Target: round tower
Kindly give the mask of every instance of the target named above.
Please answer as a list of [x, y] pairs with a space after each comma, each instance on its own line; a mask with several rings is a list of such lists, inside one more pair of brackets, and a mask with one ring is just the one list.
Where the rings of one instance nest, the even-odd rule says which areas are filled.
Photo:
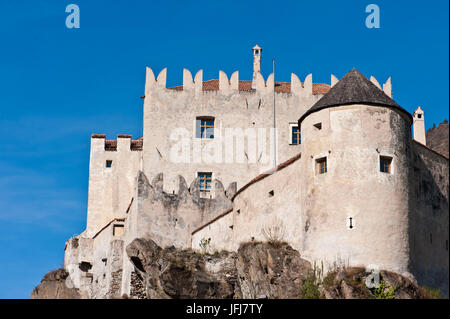
[[411, 137], [410, 128], [412, 121], [412, 116], [354, 68], [347, 74], [323, 97], [298, 120], [302, 138], [301, 172], [302, 230], [302, 255], [311, 260], [324, 261], [327, 269], [335, 263], [355, 266], [360, 265], [365, 266], [372, 265], [398, 272], [408, 271], [409, 255], [409, 229], [411, 154]]

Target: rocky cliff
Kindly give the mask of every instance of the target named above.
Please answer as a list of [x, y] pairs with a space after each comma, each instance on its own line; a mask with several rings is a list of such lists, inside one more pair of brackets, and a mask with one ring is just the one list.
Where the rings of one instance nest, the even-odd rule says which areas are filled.
[[[378, 288], [367, 289], [366, 280], [371, 274], [363, 268], [353, 268], [337, 267], [324, 276], [322, 269], [301, 258], [300, 253], [284, 243], [276, 242], [268, 243], [252, 242], [241, 245], [237, 252], [218, 252], [214, 254], [202, 254], [189, 249], [181, 250], [171, 247], [163, 249], [150, 239], [136, 239], [127, 246], [126, 251], [135, 268], [132, 274], [130, 296], [125, 295], [121, 298], [146, 299], [160, 298], [165, 299], [192, 298], [211, 299], [239, 299], [243, 298], [256, 299], [358, 299], [362, 298], [375, 299], [417, 299], [438, 297], [438, 293], [419, 287], [413, 280], [391, 272], [384, 271], [380, 273]], [[31, 298], [82, 298], [76, 288], [71, 288], [69, 279], [64, 269], [59, 269], [44, 276], [40, 285], [33, 290]]]
[[73, 287], [67, 272], [62, 268], [50, 272], [45, 275], [38, 286], [34, 288], [31, 294], [31, 299], [80, 299], [81, 296], [78, 290]]

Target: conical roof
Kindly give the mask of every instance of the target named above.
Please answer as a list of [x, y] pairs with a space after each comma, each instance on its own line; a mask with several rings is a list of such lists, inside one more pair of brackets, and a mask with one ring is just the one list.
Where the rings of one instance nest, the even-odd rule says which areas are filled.
[[405, 113], [412, 123], [412, 117], [410, 113], [405, 110], [356, 69], [352, 69], [339, 81], [318, 101], [306, 112], [301, 117], [299, 120], [299, 124], [310, 114], [326, 108], [354, 104], [361, 104], [377, 106], [382, 106], [396, 109]]

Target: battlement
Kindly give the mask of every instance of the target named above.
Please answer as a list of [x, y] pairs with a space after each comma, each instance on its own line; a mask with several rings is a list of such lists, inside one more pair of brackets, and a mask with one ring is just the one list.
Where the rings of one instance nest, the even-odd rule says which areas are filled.
[[160, 91], [165, 89], [173, 91], [180, 91], [195, 92], [199, 93], [205, 91], [218, 91], [223, 94], [227, 95], [233, 92], [257, 92], [261, 94], [272, 93], [275, 85], [275, 93], [291, 93], [295, 95], [315, 95], [327, 93], [331, 86], [324, 83], [312, 83], [312, 74], [308, 75], [302, 83], [295, 73], [291, 73], [291, 82], [274, 82], [272, 73], [265, 80], [261, 73], [257, 73], [256, 78], [256, 89], [252, 89], [252, 81], [244, 80], [239, 80], [239, 72], [235, 71], [229, 78], [224, 71], [219, 71], [219, 79], [215, 79], [203, 81], [203, 70], [199, 70], [193, 78], [191, 71], [183, 68], [183, 85], [167, 88], [166, 87], [167, 68], [165, 68], [155, 77], [152, 69], [147, 67], [145, 91], [144, 97], [152, 91]]
[[[167, 88], [166, 87], [167, 68], [165, 68], [159, 73], [156, 79], [152, 69], [148, 67], [146, 69], [146, 77], [145, 94], [143, 98], [152, 91], [157, 90], [186, 91], [190, 92], [192, 91], [198, 93], [208, 91], [218, 91], [223, 94], [227, 95], [233, 92], [258, 92], [262, 94], [272, 93], [275, 85], [275, 93], [291, 93], [298, 96], [321, 95], [325, 94], [339, 81], [337, 77], [331, 74], [330, 84], [322, 83], [312, 83], [312, 74], [308, 74], [303, 82], [299, 78], [296, 74], [291, 73], [291, 82], [274, 82], [272, 72], [265, 81], [261, 73], [256, 74], [255, 85], [256, 89], [252, 89], [252, 81], [246, 80], [239, 80], [239, 72], [235, 71], [229, 79], [225, 72], [219, 70], [219, 79], [214, 79], [203, 81], [203, 70], [199, 70], [193, 78], [191, 71], [183, 68], [183, 85]], [[392, 90], [391, 77], [381, 86], [375, 77], [371, 76], [370, 80], [386, 94], [392, 98]]]
[[222, 183], [218, 179], [213, 180], [214, 190], [215, 195], [211, 198], [203, 198], [201, 195], [200, 178], [196, 178], [188, 188], [185, 178], [178, 174], [178, 190], [176, 194], [167, 193], [163, 191], [163, 173], [157, 174], [153, 179], [151, 184], [144, 172], [140, 171], [137, 173], [136, 185], [137, 183], [136, 210], [130, 214], [136, 214], [140, 222], [130, 226], [132, 229], [136, 229], [136, 236], [148, 236], [161, 246], [168, 246], [173, 245], [181, 248], [190, 247], [191, 232], [199, 226], [221, 214], [225, 210], [232, 208], [231, 197], [236, 193], [236, 183], [231, 183], [225, 191]]
[[106, 134], [91, 134], [91, 142], [93, 146], [94, 144], [102, 150], [102, 146], [104, 151], [117, 151], [119, 147], [132, 151], [142, 151], [143, 147], [143, 138], [141, 137], [132, 141], [132, 135], [126, 134], [121, 134], [117, 135], [117, 140], [106, 140]]
[[[186, 198], [186, 196], [190, 197], [192, 201], [203, 207], [208, 200], [216, 200], [219, 198], [228, 198], [231, 202], [231, 198], [237, 193], [237, 186], [236, 182], [231, 182], [225, 190], [222, 182], [217, 179], [213, 179], [212, 183], [213, 187], [210, 191], [206, 192], [201, 188], [200, 183], [200, 178], [198, 177], [192, 181], [189, 187], [184, 177], [180, 175], [177, 176], [176, 185], [177, 192], [175, 195], [175, 191], [171, 194], [164, 192], [164, 182], [163, 173], [159, 173], [153, 178], [151, 184], [148, 180], [145, 174], [141, 171], [138, 172], [138, 185], [145, 185], [159, 195], [156, 198], [169, 198], [173, 201], [177, 201]], [[142, 190], [145, 188], [138, 188], [140, 191], [139, 195], [143, 195]], [[207, 192], [208, 196], [204, 196]]]

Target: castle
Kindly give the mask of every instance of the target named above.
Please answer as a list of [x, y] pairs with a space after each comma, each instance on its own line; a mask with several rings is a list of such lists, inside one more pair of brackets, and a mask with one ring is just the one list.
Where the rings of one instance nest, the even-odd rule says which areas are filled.
[[426, 146], [424, 112], [420, 107], [411, 115], [393, 100], [390, 77], [382, 86], [373, 76], [369, 80], [354, 68], [340, 80], [332, 75], [330, 84], [313, 83], [311, 73], [302, 81], [293, 73], [290, 82], [275, 82], [273, 73], [265, 80], [261, 73], [262, 48], [253, 47], [253, 81], [241, 81], [237, 71], [229, 77], [221, 70], [218, 80], [203, 81], [201, 69], [194, 76], [187, 70], [183, 70], [183, 86], [166, 88], [166, 68], [157, 76], [147, 67], [144, 98], [143, 136], [135, 140], [129, 135], [118, 135], [116, 140], [106, 140], [103, 134], [92, 134], [91, 141], [87, 226], [84, 232], [68, 240], [65, 247], [65, 267], [72, 283], [87, 298], [134, 297], [135, 264], [127, 257], [126, 247], [134, 238], [149, 237], [160, 246], [214, 251], [235, 250], [244, 242], [273, 239], [286, 241], [306, 259], [330, 267], [337, 262], [353, 265], [372, 266], [414, 277], [420, 284], [438, 288], [448, 296], [448, 236], [449, 160]]

